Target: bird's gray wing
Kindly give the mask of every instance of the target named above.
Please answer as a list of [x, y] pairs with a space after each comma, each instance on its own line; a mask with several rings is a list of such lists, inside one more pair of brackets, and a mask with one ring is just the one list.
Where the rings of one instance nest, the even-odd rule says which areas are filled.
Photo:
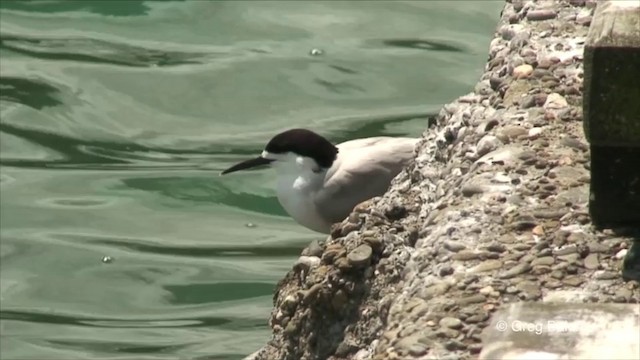
[[354, 140], [338, 145], [339, 151], [337, 162], [327, 174], [323, 189], [316, 194], [315, 201], [318, 213], [324, 218], [333, 223], [341, 221], [348, 216], [356, 205], [375, 196], [379, 196], [385, 193], [389, 186], [391, 181], [402, 169], [413, 156], [415, 146], [419, 139], [407, 138], [390, 138], [380, 137]]

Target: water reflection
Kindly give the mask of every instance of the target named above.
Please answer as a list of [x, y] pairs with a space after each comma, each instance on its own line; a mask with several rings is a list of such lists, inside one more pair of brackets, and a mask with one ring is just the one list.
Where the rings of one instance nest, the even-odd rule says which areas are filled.
[[0, 77], [0, 100], [22, 104], [38, 110], [48, 107], [56, 106], [62, 104], [56, 95], [60, 92], [56, 87], [42, 80], [22, 78], [6, 76]]

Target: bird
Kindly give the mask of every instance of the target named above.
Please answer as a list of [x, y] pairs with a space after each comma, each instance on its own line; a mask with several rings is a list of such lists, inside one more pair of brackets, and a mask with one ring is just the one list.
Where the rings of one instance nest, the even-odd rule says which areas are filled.
[[413, 157], [418, 138], [400, 137], [374, 137], [354, 139], [335, 145], [324, 137], [308, 129], [296, 128], [277, 133], [267, 144], [259, 156], [236, 164], [222, 171], [220, 175], [224, 175], [238, 171], [268, 165], [276, 170], [276, 191], [279, 202], [287, 213], [299, 224], [316, 232], [329, 234], [332, 225], [345, 219], [358, 204], [374, 197], [383, 195], [388, 189], [393, 178], [398, 175]]

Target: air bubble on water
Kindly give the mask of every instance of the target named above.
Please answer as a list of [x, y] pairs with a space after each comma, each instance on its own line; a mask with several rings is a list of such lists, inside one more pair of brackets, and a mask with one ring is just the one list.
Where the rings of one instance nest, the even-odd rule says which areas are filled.
[[107, 264], [112, 263], [115, 259], [110, 256], [105, 256], [100, 260], [104, 263]]
[[256, 224], [252, 223], [248, 223], [244, 225], [248, 228], [255, 228], [256, 226]]
[[324, 51], [320, 49], [316, 48], [312, 49], [311, 49], [309, 53], [312, 56], [319, 56], [324, 54]]

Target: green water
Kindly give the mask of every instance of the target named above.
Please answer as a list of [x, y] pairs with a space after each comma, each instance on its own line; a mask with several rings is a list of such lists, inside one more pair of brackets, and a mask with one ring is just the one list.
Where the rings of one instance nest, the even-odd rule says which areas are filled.
[[274, 133], [290, 127], [309, 127], [336, 141], [371, 135], [421, 135], [428, 115], [438, 111], [441, 105], [470, 90], [481, 72], [502, 1], [338, 2], [88, 1], [0, 1], [0, 152], [1, 289], [0, 358], [8, 359], [239, 359], [260, 347], [271, 336], [267, 324], [275, 283], [286, 273], [302, 248], [311, 240], [323, 237], [293, 223], [279, 206], [271, 186], [275, 174], [265, 170], [219, 178], [218, 171], [257, 152]]

